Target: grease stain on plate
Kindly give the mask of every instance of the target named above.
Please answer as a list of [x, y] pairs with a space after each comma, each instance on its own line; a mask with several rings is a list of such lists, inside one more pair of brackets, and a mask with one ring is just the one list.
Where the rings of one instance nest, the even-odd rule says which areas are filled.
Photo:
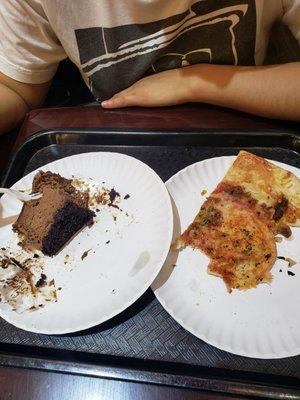
[[150, 260], [150, 255], [149, 251], [145, 251], [141, 252], [132, 269], [130, 270], [128, 275], [131, 277], [133, 277], [134, 276], [144, 268], [145, 268], [148, 263]]

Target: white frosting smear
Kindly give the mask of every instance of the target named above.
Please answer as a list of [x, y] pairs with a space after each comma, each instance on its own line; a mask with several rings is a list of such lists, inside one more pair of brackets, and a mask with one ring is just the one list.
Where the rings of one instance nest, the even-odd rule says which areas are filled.
[[47, 276], [43, 273], [44, 263], [44, 258], [38, 254], [34, 255], [26, 252], [20, 252], [14, 255], [6, 249], [4, 250], [0, 249], [0, 298], [1, 302], [9, 304], [13, 310], [19, 313], [27, 311], [33, 311], [45, 306], [49, 302], [57, 301], [54, 279], [49, 280]]

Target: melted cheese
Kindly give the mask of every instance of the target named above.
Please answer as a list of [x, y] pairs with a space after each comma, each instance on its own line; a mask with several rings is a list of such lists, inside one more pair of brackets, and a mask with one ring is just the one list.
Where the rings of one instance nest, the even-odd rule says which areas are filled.
[[245, 151], [241, 151], [232, 166], [228, 171], [223, 180], [233, 184], [237, 184], [242, 186], [246, 193], [250, 193], [253, 198], [269, 207], [275, 208], [278, 203], [285, 197], [288, 201], [288, 207], [283, 216], [281, 223], [285, 222], [287, 225], [300, 226], [300, 180], [293, 174], [269, 162], [262, 158]]
[[288, 225], [296, 224], [299, 219], [300, 206], [299, 202], [300, 190], [300, 181], [294, 175], [275, 166], [261, 158], [246, 152], [241, 152], [221, 182], [202, 206], [194, 221], [175, 243], [174, 248], [179, 248], [189, 245], [204, 252], [211, 260], [208, 269], [209, 273], [222, 277], [229, 291], [233, 289], [247, 289], [253, 287], [262, 282], [269, 282], [272, 278], [270, 271], [276, 259], [275, 233], [280, 232], [289, 234]]

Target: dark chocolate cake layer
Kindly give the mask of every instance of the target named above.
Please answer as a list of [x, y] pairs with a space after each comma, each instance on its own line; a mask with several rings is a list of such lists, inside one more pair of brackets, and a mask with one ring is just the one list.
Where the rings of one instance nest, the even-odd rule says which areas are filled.
[[89, 224], [94, 214], [89, 210], [85, 208], [80, 207], [73, 202], [66, 201], [58, 210], [54, 216], [54, 220], [47, 234], [42, 241], [42, 252], [47, 255], [54, 255], [73, 237], [74, 233], [76, 233], [83, 227]]
[[23, 248], [30, 250], [40, 250], [46, 255], [52, 256], [58, 253], [65, 244], [81, 229], [92, 222], [94, 214], [88, 207], [89, 199], [89, 195], [88, 191], [80, 192], [71, 184], [71, 180], [66, 179], [57, 174], [39, 171], [35, 176], [33, 182], [32, 191], [44, 194], [40, 199], [31, 201], [24, 203], [22, 210], [17, 221], [13, 226], [13, 230], [19, 234]]

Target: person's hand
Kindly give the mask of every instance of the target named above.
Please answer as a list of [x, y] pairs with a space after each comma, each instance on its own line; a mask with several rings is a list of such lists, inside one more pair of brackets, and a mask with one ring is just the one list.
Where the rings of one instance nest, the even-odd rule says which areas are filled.
[[[122, 91], [106, 101], [102, 102], [103, 108], [118, 108], [130, 106], [143, 106], [148, 107], [174, 105], [189, 102], [198, 102], [227, 107], [265, 117], [283, 119], [295, 121], [300, 121], [300, 61], [285, 64], [262, 66], [237, 66], [227, 65], [197, 64], [156, 74], [142, 79], [127, 89]], [[293, 81], [293, 85], [288, 84]]]
[[119, 108], [131, 106], [142, 106], [147, 107], [164, 106], [180, 104], [190, 101], [189, 79], [184, 70], [185, 68], [169, 70], [146, 77], [138, 81], [128, 88], [118, 93], [108, 100], [102, 102], [101, 104], [103, 108]]

